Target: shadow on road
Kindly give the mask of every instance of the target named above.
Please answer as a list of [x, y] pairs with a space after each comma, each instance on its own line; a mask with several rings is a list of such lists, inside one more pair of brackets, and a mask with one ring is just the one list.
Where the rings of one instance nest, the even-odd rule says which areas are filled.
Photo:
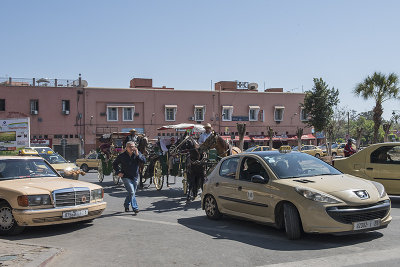
[[224, 239], [231, 240], [266, 249], [284, 251], [309, 250], [318, 250], [350, 246], [356, 244], [368, 242], [383, 236], [380, 232], [376, 232], [362, 233], [354, 235], [341, 236], [310, 234], [303, 234], [302, 239], [298, 240], [288, 240], [284, 232], [273, 227], [236, 219], [225, 216], [220, 220], [216, 221], [209, 220], [206, 216], [197, 216], [199, 217], [184, 218], [178, 219], [178, 223], [184, 226], [194, 230], [211, 236], [215, 239]]

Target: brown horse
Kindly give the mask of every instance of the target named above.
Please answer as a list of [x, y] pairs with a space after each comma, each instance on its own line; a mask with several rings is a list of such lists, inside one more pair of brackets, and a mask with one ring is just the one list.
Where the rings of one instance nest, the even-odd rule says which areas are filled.
[[233, 147], [225, 140], [219, 135], [218, 135], [214, 130], [208, 138], [207, 138], [205, 142], [200, 145], [200, 150], [203, 151], [207, 151], [210, 149], [215, 148], [219, 157], [224, 157], [235, 154], [241, 153], [241, 150], [237, 147], [233, 146]]

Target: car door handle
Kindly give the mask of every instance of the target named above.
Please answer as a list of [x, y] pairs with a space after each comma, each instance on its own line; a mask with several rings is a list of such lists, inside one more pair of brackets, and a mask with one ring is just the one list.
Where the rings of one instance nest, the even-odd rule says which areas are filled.
[[238, 191], [241, 191], [242, 190], [242, 186], [239, 186], [238, 189]]
[[217, 188], [219, 185], [218, 181], [215, 185]]
[[370, 168], [366, 168], [366, 170], [373, 170], [373, 168], [372, 168], [368, 167]]

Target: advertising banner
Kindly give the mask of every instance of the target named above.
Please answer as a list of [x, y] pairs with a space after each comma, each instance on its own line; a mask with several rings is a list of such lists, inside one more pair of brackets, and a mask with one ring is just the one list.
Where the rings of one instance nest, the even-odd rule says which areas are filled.
[[0, 155], [12, 155], [17, 154], [19, 150], [29, 146], [30, 142], [30, 118], [11, 118], [9, 119], [0, 119]]

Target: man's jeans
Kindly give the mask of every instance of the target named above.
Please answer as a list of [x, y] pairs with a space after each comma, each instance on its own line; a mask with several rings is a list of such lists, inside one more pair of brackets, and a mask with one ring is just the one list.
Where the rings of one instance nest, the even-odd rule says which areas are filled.
[[124, 206], [125, 208], [129, 208], [129, 204], [131, 204], [133, 210], [138, 209], [137, 200], [136, 202], [135, 194], [137, 187], [138, 182], [138, 178], [133, 179], [127, 178], [122, 178], [122, 180], [127, 191], [127, 195], [125, 199]]

